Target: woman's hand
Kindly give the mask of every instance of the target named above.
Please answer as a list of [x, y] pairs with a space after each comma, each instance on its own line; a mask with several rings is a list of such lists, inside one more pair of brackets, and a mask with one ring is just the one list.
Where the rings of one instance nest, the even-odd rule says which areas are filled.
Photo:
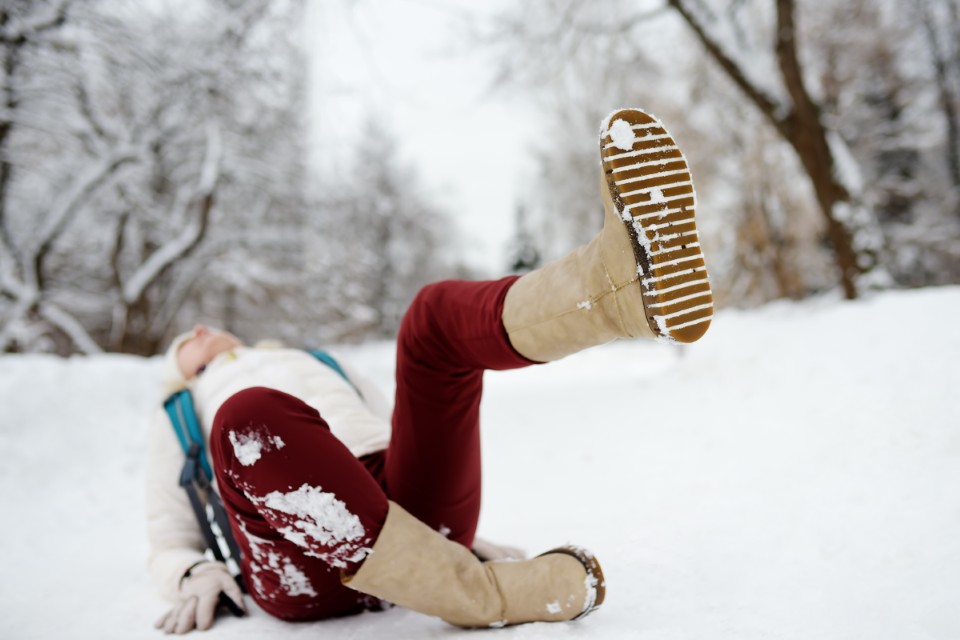
[[222, 595], [232, 601], [238, 611], [246, 612], [242, 592], [224, 564], [220, 562], [204, 562], [193, 567], [182, 580], [179, 591], [179, 600], [171, 610], [155, 623], [155, 628], [161, 629], [168, 634], [183, 634], [193, 629], [206, 630], [211, 627]]

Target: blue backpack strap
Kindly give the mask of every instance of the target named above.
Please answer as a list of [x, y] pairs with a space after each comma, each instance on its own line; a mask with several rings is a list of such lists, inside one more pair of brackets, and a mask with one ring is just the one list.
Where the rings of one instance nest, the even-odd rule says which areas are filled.
[[[213, 477], [212, 470], [207, 459], [205, 443], [196, 413], [191, 393], [186, 388], [172, 394], [164, 401], [163, 405], [185, 454], [185, 462], [180, 474], [179, 484], [185, 490], [199, 527], [208, 548], [217, 560], [225, 562], [231, 559], [236, 563], [231, 572], [238, 571], [242, 555], [230, 528], [228, 516], [218, 495], [211, 485]], [[233, 575], [241, 589], [247, 591], [238, 572]], [[217, 530], [215, 530], [208, 515], [207, 506], [211, 511]], [[225, 555], [221, 540], [226, 546], [229, 556]], [[205, 492], [205, 499], [201, 498], [201, 492]]]
[[200, 428], [191, 394], [187, 388], [170, 395], [164, 402], [164, 409], [169, 417], [185, 455], [189, 455], [191, 445], [196, 444], [199, 450], [199, 460], [208, 480], [213, 480], [212, 470], [207, 459], [205, 442]]
[[362, 397], [362, 393], [350, 379], [337, 361], [326, 351], [318, 349], [311, 349], [307, 351], [320, 361], [332, 369], [338, 374]]

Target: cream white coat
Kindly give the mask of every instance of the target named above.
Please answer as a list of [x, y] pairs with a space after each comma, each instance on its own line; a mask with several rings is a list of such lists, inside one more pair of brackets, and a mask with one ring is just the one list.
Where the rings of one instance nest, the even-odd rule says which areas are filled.
[[[208, 447], [213, 418], [222, 404], [239, 390], [260, 386], [276, 389], [297, 397], [316, 409], [329, 425], [333, 433], [357, 457], [385, 449], [389, 441], [389, 404], [380, 391], [367, 380], [347, 368], [347, 374], [361, 395], [335, 371], [304, 351], [293, 349], [259, 348], [241, 347], [219, 355], [189, 385]], [[167, 598], [176, 598], [180, 578], [192, 564], [204, 558], [204, 542], [185, 492], [177, 483], [185, 456], [162, 407], [156, 414], [150, 427], [146, 482], [147, 527], [150, 550], [148, 563], [151, 575], [161, 593]]]

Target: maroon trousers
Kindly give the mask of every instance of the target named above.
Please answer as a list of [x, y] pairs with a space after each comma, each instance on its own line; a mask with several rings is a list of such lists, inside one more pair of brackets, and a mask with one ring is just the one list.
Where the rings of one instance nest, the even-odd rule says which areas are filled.
[[398, 338], [395, 405], [389, 449], [357, 460], [332, 433], [321, 415], [295, 397], [267, 388], [249, 388], [231, 397], [216, 414], [211, 435], [211, 451], [218, 485], [243, 557], [241, 570], [252, 596], [265, 611], [285, 620], [311, 620], [359, 612], [365, 607], [364, 596], [341, 585], [340, 571], [355, 572], [376, 540], [386, 518], [388, 497], [440, 532], [467, 546], [472, 545], [481, 506], [479, 410], [484, 369], [515, 369], [532, 364], [511, 347], [501, 320], [504, 298], [515, 277], [489, 282], [444, 281], [423, 288], [407, 311]]

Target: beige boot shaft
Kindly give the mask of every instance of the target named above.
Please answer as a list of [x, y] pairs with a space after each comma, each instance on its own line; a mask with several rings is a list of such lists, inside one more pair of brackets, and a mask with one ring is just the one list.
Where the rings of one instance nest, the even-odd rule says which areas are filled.
[[355, 575], [342, 577], [343, 583], [351, 588], [418, 612], [437, 617], [460, 627], [494, 627], [537, 621], [563, 621], [572, 619], [592, 610], [602, 602], [603, 585], [590, 576], [577, 558], [561, 553], [553, 553], [529, 560], [512, 562], [482, 562], [462, 545], [449, 540], [415, 518], [398, 505], [390, 501], [388, 516], [371, 553]]
[[504, 306], [503, 321], [512, 345], [519, 353], [532, 360], [542, 362], [553, 361], [591, 346], [605, 343], [621, 337], [655, 337], [646, 320], [633, 246], [623, 223], [619, 220], [609, 197], [604, 197], [604, 227], [595, 238], [566, 256], [520, 278], [507, 293]]

